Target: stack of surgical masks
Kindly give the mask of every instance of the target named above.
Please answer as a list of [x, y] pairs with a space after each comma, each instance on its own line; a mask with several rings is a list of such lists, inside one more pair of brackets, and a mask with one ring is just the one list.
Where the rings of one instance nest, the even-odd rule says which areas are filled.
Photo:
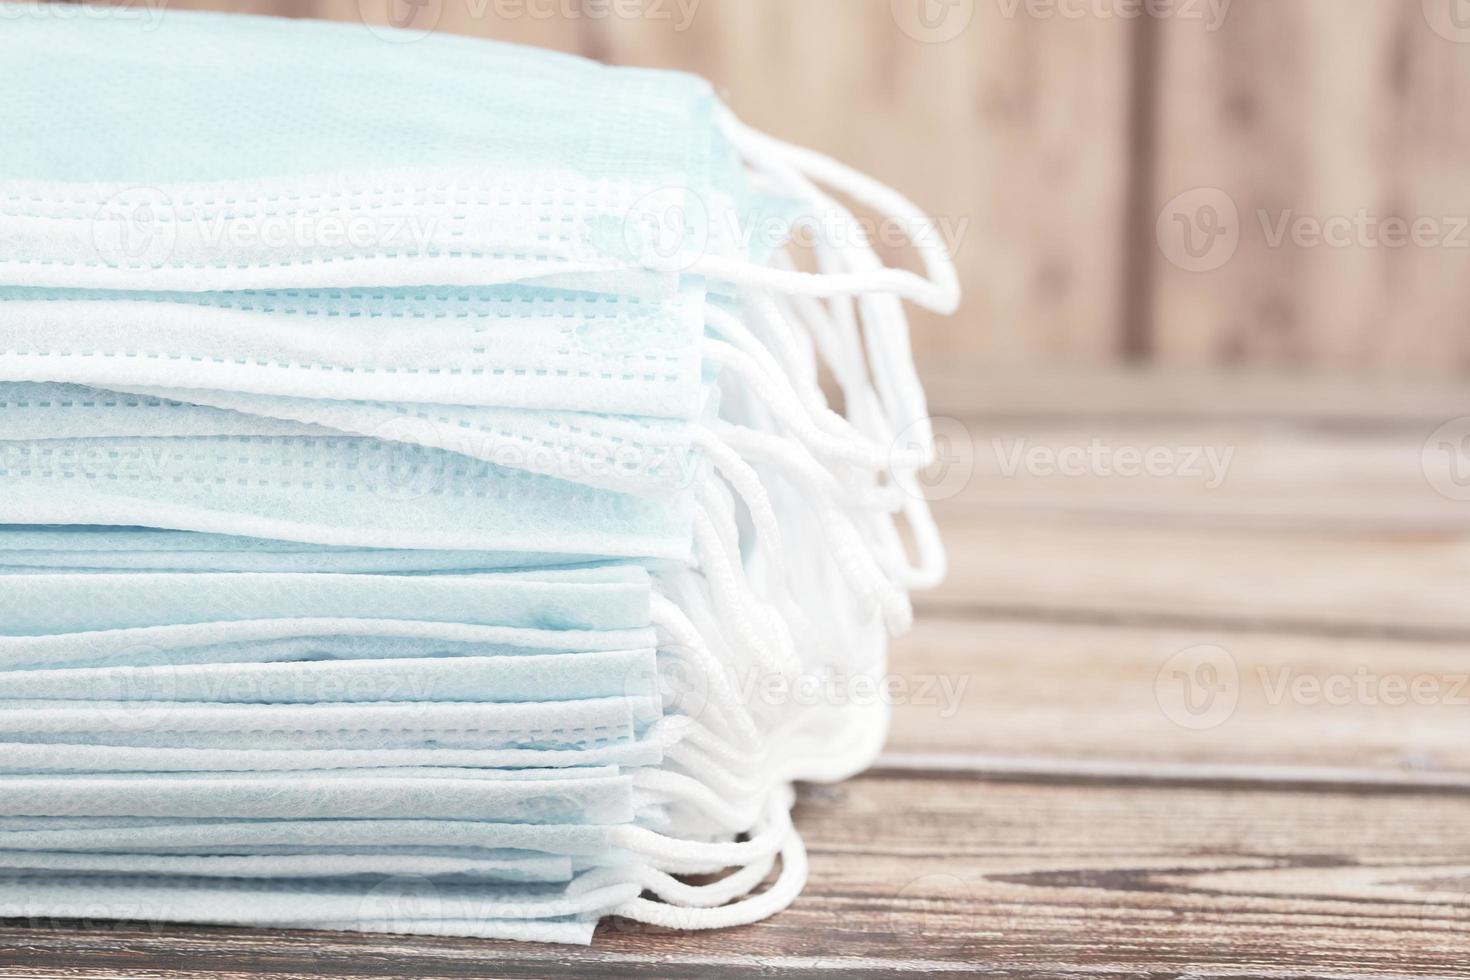
[[[313, 23], [161, 11], [82, 16], [45, 7], [0, 5], [0, 284], [0, 918], [197, 922], [586, 942], [606, 915], [683, 929], [753, 922], [790, 904], [806, 878], [806, 857], [790, 816], [795, 780], [841, 780], [868, 765], [885, 737], [886, 638], [909, 625], [908, 592], [942, 575], [943, 556], [922, 499], [903, 488], [929, 460], [931, 442], [900, 301], [947, 310], [957, 301], [954, 272], [930, 224], [902, 197], [824, 158], [749, 131], [694, 76], [622, 69], [521, 47]], [[919, 250], [925, 275], [884, 266], [834, 191], [904, 227]]]

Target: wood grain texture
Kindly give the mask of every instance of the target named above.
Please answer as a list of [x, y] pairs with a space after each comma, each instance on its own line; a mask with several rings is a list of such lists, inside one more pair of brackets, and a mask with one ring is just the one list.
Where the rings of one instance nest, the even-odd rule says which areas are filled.
[[757, 927], [681, 936], [615, 922], [603, 926], [591, 950], [459, 940], [190, 928], [158, 932], [119, 926], [88, 930], [0, 928], [0, 973], [14, 977], [211, 976], [221, 977], [412, 976], [423, 978], [573, 976], [743, 977], [784, 976], [877, 977], [896, 972], [1016, 976], [1367, 977], [1470, 976], [1470, 827], [1463, 798], [1400, 792], [1360, 793], [1019, 782], [876, 774], [838, 787], [809, 790], [797, 811], [812, 854], [813, 886], [790, 911]]
[[[1470, 146], [1470, 126], [1455, 108], [1470, 82], [1470, 33], [1454, 27], [1452, 3], [1378, 3], [1371, 0], [1304, 0], [1298, 3], [1240, 2], [1232, 4], [1214, 31], [1204, 22], [1174, 18], [1161, 23], [1158, 117], [1161, 134], [1153, 214], [1164, 214], [1160, 250], [1155, 250], [1153, 322], [1159, 361], [1179, 363], [1246, 363], [1464, 372], [1468, 344], [1463, 311], [1470, 293], [1463, 274], [1470, 251], [1463, 161]], [[1235, 211], [1220, 218], [1239, 235], [1233, 257], [1223, 243], [1199, 270], [1177, 266], [1181, 213], [1205, 242], [1198, 209], [1224, 201]], [[1303, 221], [1339, 226], [1326, 243], [1312, 236], [1272, 242], [1273, 229]], [[1387, 219], [1427, 223], [1423, 245], [1384, 236]]]
[[824, 151], [904, 191], [948, 228], [967, 298], [962, 316], [947, 320], [915, 312], [915, 345], [920, 351], [949, 353], [983, 350], [1000, 361], [1108, 360], [1119, 345], [1123, 187], [1127, 164], [1128, 25], [1115, 20], [1028, 17], [1021, 6], [988, 2], [929, 6], [954, 23], [932, 44], [905, 32], [912, 1], [855, 3], [845, 0], [705, 0], [685, 33], [646, 20], [609, 19], [605, 57], [612, 62], [675, 67], [706, 74], [741, 117], [771, 134]]
[[1208, 766], [1279, 766], [1393, 773], [1404, 781], [1449, 782], [1470, 786], [1470, 670], [1465, 640], [1422, 641], [1248, 628], [1225, 619], [1153, 625], [1098, 623], [1042, 609], [973, 617], [929, 616], [896, 647], [891, 670], [901, 681], [890, 752], [971, 753], [1024, 760], [1038, 758], [1146, 763], [1193, 763]]

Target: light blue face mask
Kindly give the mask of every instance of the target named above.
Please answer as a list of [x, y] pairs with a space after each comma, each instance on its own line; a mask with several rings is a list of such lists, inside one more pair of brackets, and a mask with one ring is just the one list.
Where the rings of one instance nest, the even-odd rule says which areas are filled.
[[619, 294], [484, 286], [233, 292], [134, 292], [0, 287], [6, 317], [0, 323], [0, 380], [62, 382], [119, 390], [147, 387], [219, 390], [251, 395], [550, 410], [690, 420], [701, 407], [704, 290], [692, 284], [657, 302]]
[[691, 499], [658, 500], [592, 488], [552, 477], [508, 469], [453, 452], [362, 437], [234, 437], [126, 438], [0, 441], [0, 474], [7, 491], [0, 503], [0, 522], [11, 524], [86, 524], [137, 525], [360, 547], [489, 550], [680, 559], [687, 558]]
[[71, 569], [101, 571], [218, 571], [370, 573], [460, 572], [566, 567], [606, 562], [604, 557], [521, 552], [416, 549], [403, 550], [338, 547], [273, 539], [146, 528], [87, 525], [40, 526], [0, 525], [0, 567], [11, 572], [26, 569], [57, 571]]
[[631, 689], [651, 689], [655, 675], [653, 649], [507, 657], [363, 658], [347, 662], [311, 661], [243, 665], [238, 663], [60, 669], [0, 672], [0, 703], [100, 701], [229, 704], [301, 704], [459, 701], [466, 702], [564, 701], [620, 695]]
[[589, 944], [599, 917], [637, 896], [642, 886], [629, 880], [579, 879], [567, 885], [491, 885], [433, 880], [422, 875], [314, 881], [234, 881], [136, 876], [0, 876], [0, 915], [47, 922], [61, 918], [122, 919], [163, 922], [224, 923], [281, 928], [332, 929]]
[[508, 823], [411, 819], [389, 820], [306, 820], [189, 822], [135, 818], [47, 818], [0, 817], [0, 851], [94, 852], [160, 854], [224, 854], [228, 855], [317, 853], [462, 854], [482, 855], [508, 852], [528, 852], [572, 857], [581, 865], [604, 854], [612, 844], [608, 827], [583, 824]]
[[373, 770], [383, 768], [440, 766], [479, 769], [614, 765], [632, 767], [657, 765], [663, 758], [662, 745], [647, 739], [609, 737], [590, 738], [585, 746], [556, 749], [518, 748], [480, 749], [425, 748], [421, 749], [325, 749], [321, 750], [210, 748], [49, 743], [0, 743], [0, 773], [25, 774], [167, 772], [290, 772], [315, 769]]
[[[878, 484], [897, 434], [926, 413], [909, 361], [898, 296], [952, 308], [954, 272], [934, 242], [917, 243], [929, 278], [882, 267], [864, 240], [822, 243], [811, 274], [772, 254], [797, 216], [856, 224], [816, 183], [924, 229], [909, 202], [832, 163], [746, 130], [698, 79], [438, 36], [395, 47], [358, 28], [168, 12], [152, 34], [128, 14], [76, 24], [36, 8], [0, 6], [0, 76], [47, 80], [46, 97], [0, 107], [8, 148], [0, 158], [0, 431], [0, 654], [0, 915], [99, 907], [109, 917], [583, 941], [608, 913], [675, 927], [715, 927], [758, 919], [790, 903], [806, 872], [790, 819], [792, 779], [838, 779], [865, 764], [882, 738], [884, 711], [786, 710], [741, 701], [729, 670], [783, 677], [847, 653], [873, 672], [874, 611], [902, 625], [908, 582], [935, 569], [909, 569]], [[816, 379], [829, 367], [852, 420], [829, 411]], [[782, 541], [801, 540], [807, 563], [787, 562]], [[671, 877], [737, 870], [702, 886]], [[840, 625], [806, 621], [809, 609], [830, 610]], [[610, 558], [659, 569], [654, 581]], [[634, 469], [605, 471], [632, 449]], [[748, 899], [777, 865], [776, 885]]]
[[595, 700], [540, 703], [427, 704], [413, 703], [298, 705], [220, 705], [165, 702], [144, 703], [128, 702], [49, 702], [7, 703], [0, 715], [0, 741], [93, 745], [235, 748], [248, 736], [252, 745], [270, 749], [419, 749], [440, 747], [473, 750], [575, 750], [634, 739], [659, 716], [658, 704], [622, 696]]
[[[856, 174], [748, 131], [725, 113], [705, 81], [680, 73], [609, 67], [543, 51], [436, 35], [393, 47], [359, 27], [171, 12], [154, 24], [146, 11], [77, 24], [24, 5], [6, 5], [0, 61], [17, 79], [48, 78], [47, 97], [0, 109], [9, 149], [0, 166], [0, 208], [12, 232], [0, 247], [0, 282], [32, 286], [214, 291], [252, 289], [469, 285], [524, 281], [616, 292], [670, 293], [686, 272], [817, 295], [893, 292], [945, 310], [958, 301], [953, 270], [931, 225], [908, 202]], [[827, 181], [913, 226], [930, 279], [873, 264], [815, 277], [759, 266], [795, 212], [771, 202], [798, 197], [806, 210], [824, 209], [805, 177]], [[741, 163], [760, 164], [775, 190], [747, 191]], [[775, 228], [756, 234], [740, 225], [754, 214], [779, 216]], [[220, 66], [249, 64], [222, 88]], [[130, 124], [138, 105], [150, 106], [149, 127]], [[323, 71], [322, 50], [332, 51], [330, 71]], [[371, 161], [353, 172], [344, 161]]]
[[[348, 575], [321, 573], [129, 573], [27, 574], [1, 579], [0, 724], [17, 741], [179, 748], [229, 747], [228, 732], [257, 732], [251, 748], [283, 747], [316, 744], [330, 748], [450, 746], [494, 751], [569, 752], [628, 744], [658, 715], [648, 576], [638, 566], [461, 575]], [[351, 660], [324, 659], [339, 651]]]
[[637, 628], [650, 624], [647, 571], [635, 565], [608, 565], [591, 568], [455, 575], [391, 575], [154, 573], [26, 575], [7, 579], [0, 595], [0, 632], [14, 637], [197, 623], [315, 617], [426, 622], [573, 630]]
[[142, 817], [180, 819], [392, 819], [411, 813], [425, 819], [470, 820], [509, 822], [616, 824], [629, 822], [634, 816], [631, 780], [614, 769], [580, 768], [497, 770], [460, 770], [439, 767], [428, 769], [379, 769], [364, 774], [343, 769], [286, 773], [179, 773], [152, 775], [113, 775], [16, 776], [7, 778], [7, 793], [0, 800], [0, 813], [9, 816], [47, 817], [85, 814], [101, 817]]
[[[75, 65], [46, 101], [77, 105], [60, 131], [54, 115], [24, 107], [0, 115], [13, 147], [0, 167], [0, 203], [16, 231], [0, 255], [0, 278], [17, 284], [214, 290], [303, 286], [470, 284], [517, 281], [615, 283], [620, 293], [643, 271], [643, 227], [666, 219], [671, 205], [681, 214], [736, 213], [740, 176], [734, 154], [715, 137], [717, 104], [706, 82], [676, 73], [611, 69], [538, 51], [432, 36], [384, 61], [382, 43], [363, 31], [337, 25], [302, 25], [191, 15], [166, 17], [152, 34], [126, 16], [90, 24], [85, 31], [43, 16], [10, 17], [0, 47], [0, 61], [22, 78], [42, 69], [33, 52], [46, 47]], [[242, 60], [253, 65], [231, 90], [232, 108], [219, 105], [218, 66]], [[99, 205], [119, 208], [120, 222], [99, 241], [84, 227]], [[321, 85], [319, 45], [329, 45], [346, 70], [333, 85]], [[147, 135], [124, 123], [132, 106], [152, 105], [155, 122]], [[674, 277], [652, 270], [642, 281], [657, 291]], [[70, 181], [71, 193], [51, 193], [37, 181]], [[371, 161], [371, 169], [344, 175], [343, 161]], [[106, 162], [82, 147], [112, 145]], [[176, 148], [160, 167], [158, 145]]]
[[522, 882], [568, 882], [574, 874], [570, 858], [551, 856], [490, 857], [380, 854], [207, 855], [76, 854], [67, 852], [25, 851], [0, 853], [0, 873], [85, 873], [119, 875], [153, 875], [165, 877], [207, 877], [229, 879], [327, 879], [372, 876], [378, 879], [402, 875], [433, 876], [461, 881]]
[[[3, 63], [17, 77], [58, 76], [46, 99], [5, 108], [2, 123], [15, 137], [0, 168], [0, 178], [139, 182], [293, 176], [339, 171], [345, 161], [370, 160], [386, 169], [419, 167], [429, 159], [447, 167], [552, 171], [569, 166], [607, 178], [706, 178], [717, 166], [730, 167], [711, 139], [716, 99], [705, 81], [682, 73], [606, 67], [587, 60], [533, 48], [436, 34], [395, 48], [358, 26], [174, 11], [116, 11], [81, 24], [25, 5], [5, 5]], [[159, 108], [152, 130], [128, 125], [138, 102]], [[252, 70], [222, 85], [220, 66], [249, 64]], [[106, 144], [116, 151], [100, 157], [85, 150]], [[324, 80], [323, 51], [330, 51], [330, 71]], [[160, 157], [162, 144], [181, 151]], [[64, 118], [47, 108], [65, 105]], [[55, 74], [58, 59], [69, 67]]]
[[[25, 440], [220, 437], [362, 436], [402, 446], [441, 450], [503, 467], [618, 492], [667, 498], [688, 492], [706, 478], [707, 464], [696, 445], [704, 423], [575, 412], [293, 398], [241, 394], [204, 389], [131, 388], [126, 391], [89, 388], [75, 384], [0, 383], [0, 442]], [[707, 420], [714, 418], [713, 387], [703, 389]], [[414, 458], [405, 453], [404, 467]]]

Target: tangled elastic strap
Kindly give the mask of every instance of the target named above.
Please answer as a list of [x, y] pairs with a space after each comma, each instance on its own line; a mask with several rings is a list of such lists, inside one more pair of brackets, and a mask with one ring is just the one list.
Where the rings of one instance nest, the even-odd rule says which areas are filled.
[[[692, 838], [630, 825], [613, 830], [613, 841], [643, 862], [634, 869], [602, 869], [578, 879], [577, 893], [612, 898], [631, 880], [645, 895], [610, 903], [603, 912], [673, 929], [710, 929], [755, 922], [785, 908], [799, 895], [809, 873], [806, 852], [790, 818], [794, 780], [842, 779], [871, 762], [885, 729], [868, 712], [794, 711], [775, 718], [757, 718], [731, 684], [723, 654], [782, 676], [797, 676], [805, 664], [793, 638], [809, 636], [810, 625], [793, 595], [782, 526], [764, 480], [778, 473], [812, 510], [827, 550], [847, 587], [898, 632], [911, 619], [906, 590], [933, 584], [944, 574], [944, 553], [925, 501], [898, 491], [894, 476], [911, 474], [932, 460], [932, 443], [900, 298], [946, 313], [958, 303], [958, 279], [933, 223], [901, 195], [829, 158], [758, 134], [726, 112], [721, 125], [755, 173], [850, 230], [845, 243], [818, 245], [818, 272], [799, 271], [783, 252], [765, 266], [701, 255], [689, 270], [738, 287], [744, 318], [711, 301], [706, 308], [706, 357], [739, 379], [765, 414], [761, 427], [722, 420], [697, 431], [695, 445], [709, 457], [722, 483], [706, 488], [694, 525], [696, 567], [707, 587], [680, 586], [679, 601], [656, 595], [652, 615], [662, 634], [660, 657], [684, 662], [708, 687], [696, 697], [673, 695], [669, 713], [647, 736], [662, 744], [668, 768], [638, 772], [634, 780], [643, 806], [679, 808], [707, 830]], [[884, 266], [864, 239], [854, 216], [817, 187], [822, 183], [906, 225], [928, 276]], [[680, 606], [705, 601], [728, 631], [723, 638], [705, 634]], [[817, 384], [818, 361], [828, 367], [842, 390], [846, 415], [831, 411]], [[743, 550], [733, 504], [738, 501], [750, 521], [754, 539]], [[909, 559], [896, 526], [900, 514], [910, 527], [918, 559]], [[673, 875], [725, 873], [709, 884], [691, 885]], [[752, 583], [748, 568], [761, 566], [763, 588]], [[907, 428], [915, 437], [900, 446], [894, 440]]]

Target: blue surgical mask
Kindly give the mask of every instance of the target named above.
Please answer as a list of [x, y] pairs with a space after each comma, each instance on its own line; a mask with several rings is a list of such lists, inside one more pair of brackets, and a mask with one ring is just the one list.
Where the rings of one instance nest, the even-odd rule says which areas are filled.
[[[833, 667], [881, 681], [887, 628], [908, 625], [908, 590], [942, 574], [942, 552], [924, 506], [894, 490], [933, 455], [899, 298], [946, 310], [957, 301], [955, 272], [926, 219], [905, 199], [826, 159], [749, 131], [695, 78], [444, 36], [393, 46], [357, 27], [169, 12], [151, 29], [127, 12], [77, 25], [33, 7], [1, 5], [0, 68], [46, 94], [0, 106], [0, 304], [0, 798], [0, 915], [85, 907], [116, 917], [586, 942], [606, 914], [684, 929], [741, 924], [779, 911], [801, 890], [807, 859], [789, 817], [792, 781], [842, 779], [872, 761], [888, 723], [884, 704], [770, 703], [751, 692]], [[884, 267], [830, 189], [909, 225], [925, 275]], [[800, 272], [780, 240], [805, 220], [840, 229]], [[822, 375], [841, 389], [842, 413], [828, 406]], [[673, 876], [723, 874], [701, 886]]]

